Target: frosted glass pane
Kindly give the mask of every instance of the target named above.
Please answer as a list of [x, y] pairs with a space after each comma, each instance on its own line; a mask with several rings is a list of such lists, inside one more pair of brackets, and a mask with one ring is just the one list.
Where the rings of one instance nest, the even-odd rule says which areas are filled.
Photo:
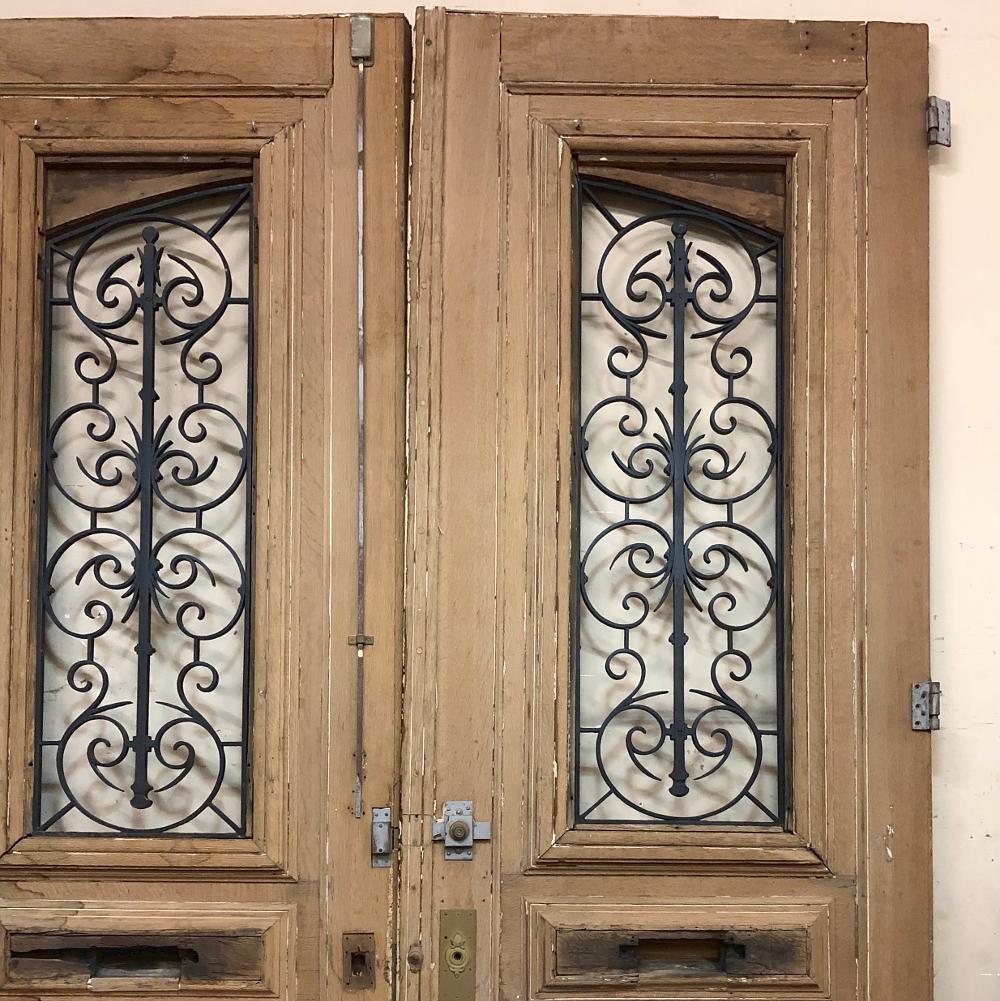
[[35, 828], [39, 833], [241, 835], [246, 831], [248, 773], [251, 352], [251, 185], [234, 184], [115, 216], [49, 240], [45, 253], [46, 317], [46, 394], [43, 418], [44, 469], [39, 607], [39, 711], [36, 754]]
[[781, 825], [784, 821], [781, 502], [781, 238], [696, 206], [595, 180], [581, 180], [579, 274], [580, 302], [578, 355], [580, 414], [577, 518], [579, 577], [577, 684], [576, 813], [579, 823], [713, 823]]

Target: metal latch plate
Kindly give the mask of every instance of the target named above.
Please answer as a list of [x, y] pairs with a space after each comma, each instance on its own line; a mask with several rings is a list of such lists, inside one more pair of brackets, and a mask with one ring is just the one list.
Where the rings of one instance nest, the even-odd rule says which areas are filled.
[[444, 842], [444, 855], [446, 860], [469, 861], [474, 857], [474, 841], [488, 841], [491, 837], [491, 826], [489, 822], [475, 821], [473, 814], [473, 801], [445, 801], [442, 821], [435, 821], [433, 827], [432, 840]]
[[389, 868], [391, 863], [392, 843], [393, 839], [391, 809], [388, 807], [372, 809], [371, 852], [371, 864], [373, 868]]
[[912, 684], [912, 731], [931, 731], [940, 729], [940, 711], [941, 689], [939, 683], [931, 681]]

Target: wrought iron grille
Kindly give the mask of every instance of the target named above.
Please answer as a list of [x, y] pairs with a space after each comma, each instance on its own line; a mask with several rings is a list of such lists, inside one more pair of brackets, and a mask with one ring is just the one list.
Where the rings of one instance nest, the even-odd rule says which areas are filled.
[[780, 236], [701, 206], [604, 180], [579, 177], [577, 183], [579, 285], [577, 370], [580, 417], [575, 511], [578, 567], [575, 793], [576, 822], [783, 825], [786, 811], [783, 674], [782, 433], [782, 245]]
[[34, 828], [38, 834], [245, 836], [249, 791], [250, 643], [248, 624], [251, 520], [252, 274], [252, 184], [223, 185], [111, 215], [48, 240], [44, 250], [45, 365], [43, 403]]

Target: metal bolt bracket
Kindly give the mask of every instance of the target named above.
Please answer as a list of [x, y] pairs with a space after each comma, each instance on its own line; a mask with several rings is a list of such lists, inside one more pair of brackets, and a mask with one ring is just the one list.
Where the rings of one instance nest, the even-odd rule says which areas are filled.
[[432, 840], [444, 842], [444, 856], [446, 860], [469, 861], [474, 857], [474, 841], [487, 841], [491, 839], [491, 826], [489, 822], [475, 821], [473, 814], [473, 801], [447, 801], [444, 805], [442, 820], [434, 822]]
[[391, 811], [388, 807], [372, 809], [371, 828], [371, 864], [373, 868], [388, 868], [391, 864], [391, 856], [393, 848], [393, 837]]

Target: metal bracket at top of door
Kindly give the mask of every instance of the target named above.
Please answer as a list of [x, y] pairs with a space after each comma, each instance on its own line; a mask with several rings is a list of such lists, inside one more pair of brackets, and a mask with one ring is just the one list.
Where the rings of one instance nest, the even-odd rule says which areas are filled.
[[372, 15], [367, 14], [351, 15], [350, 24], [351, 56], [352, 63], [356, 65], [372, 65], [374, 61], [374, 51], [373, 46], [374, 24]]
[[446, 860], [469, 861], [474, 857], [474, 841], [487, 841], [491, 839], [491, 826], [489, 822], [475, 821], [473, 814], [473, 801], [447, 801], [444, 805], [442, 820], [433, 822], [432, 841], [444, 841], [444, 856]]

